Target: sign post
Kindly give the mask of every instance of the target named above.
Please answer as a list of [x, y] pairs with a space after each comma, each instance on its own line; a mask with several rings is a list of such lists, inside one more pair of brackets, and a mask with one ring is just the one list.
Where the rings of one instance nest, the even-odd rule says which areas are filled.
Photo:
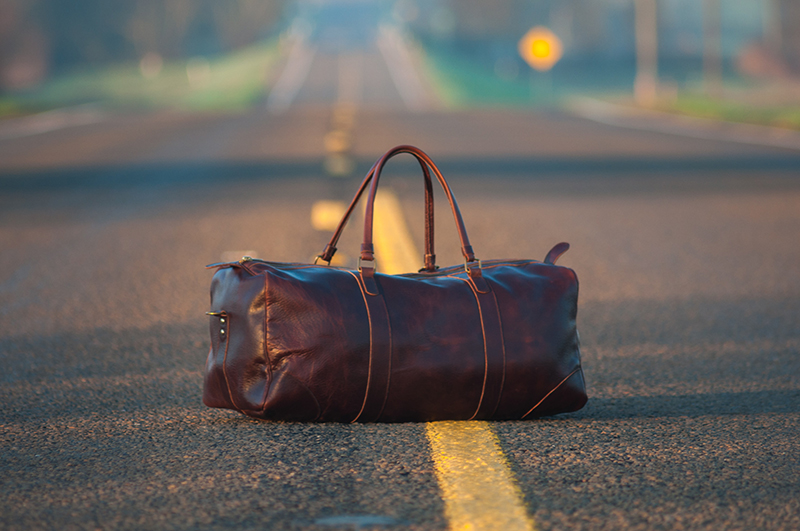
[[538, 75], [531, 71], [531, 99], [536, 99], [537, 94], [549, 98], [552, 91], [552, 81], [548, 72], [562, 58], [563, 47], [559, 38], [548, 28], [541, 26], [536, 26], [529, 30], [520, 40], [518, 44], [518, 50], [520, 55]]
[[634, 96], [637, 104], [647, 106], [652, 105], [656, 100], [658, 89], [658, 64], [657, 7], [656, 0], [635, 0], [635, 29], [637, 70], [634, 85]]

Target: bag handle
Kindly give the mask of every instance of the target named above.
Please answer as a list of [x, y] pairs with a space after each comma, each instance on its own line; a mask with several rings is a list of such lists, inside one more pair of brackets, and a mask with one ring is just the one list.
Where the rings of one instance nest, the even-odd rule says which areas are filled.
[[[411, 153], [418, 161], [423, 172], [425, 183], [425, 244], [424, 267], [421, 271], [434, 271], [438, 268], [435, 264], [434, 241], [434, 210], [432, 182], [427, 164], [419, 157], [415, 153]], [[342, 218], [330, 241], [326, 246], [322, 254], [316, 256], [315, 263], [320, 260], [330, 263], [337, 250], [336, 246], [345, 226], [367, 186], [372, 180], [378, 162], [376, 162], [368, 172]]]
[[[367, 200], [365, 215], [364, 235], [361, 250], [360, 261], [374, 261], [373, 233], [373, 226], [374, 204], [381, 173], [386, 162], [393, 157], [401, 153], [410, 153], [430, 168], [443, 188], [451, 207], [460, 239], [462, 253], [467, 263], [466, 268], [471, 276], [480, 276], [480, 264], [476, 259], [468, 238], [467, 232], [458, 206], [449, 186], [438, 168], [428, 155], [418, 148], [408, 145], [401, 145], [390, 150], [379, 159], [375, 165], [369, 194]], [[362, 278], [366, 269], [372, 270], [365, 274], [371, 276], [374, 271], [374, 266], [370, 268], [361, 266]], [[470, 263], [478, 262], [470, 268]], [[473, 269], [475, 274], [469, 271]]]

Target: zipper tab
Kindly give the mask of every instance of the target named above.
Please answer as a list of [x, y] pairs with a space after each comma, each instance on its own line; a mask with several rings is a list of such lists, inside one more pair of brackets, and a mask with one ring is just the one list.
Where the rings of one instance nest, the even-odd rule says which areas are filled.
[[240, 264], [244, 264], [243, 263], [252, 261], [255, 259], [250, 256], [244, 255], [239, 261]]

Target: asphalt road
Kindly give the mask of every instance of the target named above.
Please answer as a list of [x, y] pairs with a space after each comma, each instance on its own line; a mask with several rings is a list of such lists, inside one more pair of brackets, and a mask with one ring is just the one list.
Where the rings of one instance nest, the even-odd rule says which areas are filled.
[[[447, 524], [422, 424], [376, 425], [265, 423], [201, 405], [202, 370], [207, 350], [207, 290], [211, 275], [202, 266], [245, 250], [271, 260], [304, 261], [321, 251], [329, 234], [312, 229], [308, 215], [315, 200], [349, 198], [363, 170], [384, 150], [398, 143], [415, 143], [437, 160], [458, 197], [477, 254], [486, 258], [542, 258], [553, 243], [569, 240], [573, 247], [560, 261], [576, 270], [581, 281], [579, 320], [590, 401], [581, 412], [538, 420], [493, 425], [538, 529], [800, 529], [800, 357], [800, 153], [611, 128], [560, 114], [489, 111], [414, 113], [361, 109], [352, 128], [356, 172], [349, 178], [328, 177], [323, 170], [323, 138], [331, 123], [330, 107], [297, 107], [285, 114], [107, 116], [102, 122], [0, 141], [0, 381], [1, 411], [0, 527], [7, 529], [326, 529], [334, 527], [444, 529]], [[414, 236], [422, 235], [421, 180], [410, 163], [398, 162], [384, 180], [399, 196]], [[444, 204], [438, 203], [437, 248], [440, 264], [459, 263], [457, 242]], [[339, 248], [353, 259], [359, 245], [356, 219]]]
[[[208, 263], [248, 254], [275, 261], [304, 261], [321, 252], [330, 234], [312, 228], [310, 211], [317, 200], [349, 200], [368, 165], [389, 148], [405, 142], [421, 147], [439, 163], [457, 197], [479, 258], [543, 258], [553, 244], [567, 240], [573, 247], [559, 262], [575, 269], [581, 281], [579, 320], [590, 402], [581, 412], [532, 421], [492, 423], [537, 529], [800, 529], [800, 152], [616, 128], [553, 112], [431, 110], [422, 85], [397, 85], [398, 74], [414, 67], [392, 34], [383, 34], [380, 48], [331, 49], [313, 39], [293, 51], [296, 65], [278, 97], [245, 114], [101, 114], [83, 109], [47, 115], [36, 122], [0, 122], [0, 448], [0, 529], [296, 529], [365, 528], [444, 529], [448, 524], [423, 424], [357, 425], [259, 422], [201, 405], [202, 376], [208, 345]], [[420, 248], [423, 220], [421, 179], [411, 161], [397, 161], [381, 182], [401, 199], [404, 216]], [[456, 235], [441, 196], [437, 204], [437, 254], [441, 265], [460, 263]], [[354, 171], [333, 177], [327, 151], [332, 129], [343, 133]], [[352, 265], [360, 244], [357, 218], [341, 240], [339, 255]]]

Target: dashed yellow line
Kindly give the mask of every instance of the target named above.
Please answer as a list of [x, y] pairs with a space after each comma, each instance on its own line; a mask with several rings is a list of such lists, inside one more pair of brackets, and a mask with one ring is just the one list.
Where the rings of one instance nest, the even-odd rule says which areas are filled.
[[[520, 491], [501, 449], [497, 437], [489, 423], [472, 421], [427, 423], [426, 430], [450, 528], [455, 531], [501, 530], [506, 531], [533, 531], [535, 527], [525, 508]], [[379, 272], [394, 274], [416, 271], [422, 267], [420, 255], [413, 243], [397, 197], [389, 191], [381, 191], [376, 197], [374, 228], [375, 255]]]

